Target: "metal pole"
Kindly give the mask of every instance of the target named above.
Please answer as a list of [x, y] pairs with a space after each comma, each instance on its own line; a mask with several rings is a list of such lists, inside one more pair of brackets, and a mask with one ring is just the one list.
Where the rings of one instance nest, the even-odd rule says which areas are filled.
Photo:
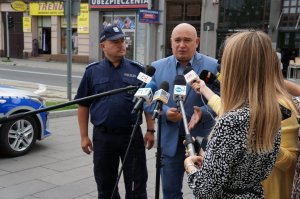
[[8, 16], [8, 12], [6, 12], [6, 32], [7, 46], [7, 61], [10, 61], [10, 49], [9, 46], [10, 48], [9, 37], [9, 31]]
[[72, 0], [66, 0], [66, 4], [67, 16], [67, 53], [67, 96], [70, 102], [72, 99], [72, 72], [71, 74], [72, 68], [72, 21], [71, 16]]

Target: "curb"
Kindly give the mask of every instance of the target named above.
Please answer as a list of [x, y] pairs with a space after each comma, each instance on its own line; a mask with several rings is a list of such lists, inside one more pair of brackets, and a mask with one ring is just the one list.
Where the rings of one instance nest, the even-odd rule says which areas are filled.
[[77, 109], [72, 109], [72, 110], [56, 111], [49, 112], [48, 118], [50, 119], [53, 118], [58, 118], [62, 117], [73, 116], [77, 115]]

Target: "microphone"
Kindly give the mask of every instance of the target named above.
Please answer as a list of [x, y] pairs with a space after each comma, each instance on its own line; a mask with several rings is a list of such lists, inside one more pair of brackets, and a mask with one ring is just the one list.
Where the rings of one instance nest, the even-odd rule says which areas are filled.
[[178, 75], [175, 77], [174, 84], [174, 89], [173, 96], [173, 100], [176, 102], [178, 111], [180, 111], [180, 108], [179, 101], [184, 101], [186, 96], [186, 81], [183, 75]]
[[199, 77], [192, 68], [193, 67], [186, 67], [186, 68], [183, 72], [186, 82], [191, 85], [192, 84], [196, 81], [199, 80]]
[[220, 83], [219, 78], [220, 80], [220, 73], [218, 73], [219, 75], [217, 76], [216, 76], [211, 72], [207, 70], [203, 70], [200, 74], [199, 76], [200, 78], [201, 79], [207, 84], [213, 85], [218, 88], [220, 88]]
[[152, 80], [152, 76], [153, 76], [156, 70], [153, 66], [147, 66], [145, 69], [145, 73], [147, 74], [145, 74], [141, 72], [139, 73], [137, 77], [138, 80], [142, 81], [142, 84], [138, 87], [140, 88], [144, 88], [146, 85], [147, 84]]
[[142, 108], [143, 103], [146, 102], [148, 104], [150, 104], [153, 98], [153, 92], [158, 89], [157, 88], [156, 84], [152, 82], [146, 84], [145, 88], [139, 88], [135, 94], [134, 96], [137, 100], [138, 99], [131, 113], [133, 114], [134, 113], [138, 110]]
[[156, 102], [154, 109], [154, 112], [152, 117], [153, 121], [158, 115], [162, 109], [163, 105], [164, 104], [168, 103], [168, 102], [170, 95], [168, 92], [169, 90], [169, 83], [165, 81], [163, 81], [160, 85], [160, 89], [157, 91], [155, 93], [153, 97], [153, 101], [157, 101]]
[[173, 96], [174, 102], [175, 100], [178, 108], [178, 103], [182, 114], [182, 118], [184, 126], [185, 132], [185, 138], [186, 142], [185, 144], [188, 150], [189, 155], [192, 156], [196, 155], [193, 143], [193, 140], [188, 128], [188, 125], [185, 111], [183, 102], [185, 98], [186, 94], [186, 81], [183, 75], [178, 75], [175, 77], [174, 84], [174, 94]]

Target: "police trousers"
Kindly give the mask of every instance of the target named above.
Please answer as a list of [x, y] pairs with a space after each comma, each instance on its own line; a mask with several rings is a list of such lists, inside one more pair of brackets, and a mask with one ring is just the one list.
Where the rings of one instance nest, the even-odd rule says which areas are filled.
[[[146, 185], [148, 177], [146, 162], [146, 156], [142, 132], [140, 127], [138, 127], [127, 155], [126, 159], [124, 159], [127, 148], [131, 138], [132, 128], [123, 128], [111, 129], [100, 126], [95, 126], [93, 130], [93, 147], [94, 151], [93, 155], [94, 169], [94, 174], [97, 185], [98, 193], [98, 199], [110, 199], [118, 177], [120, 159], [123, 165], [123, 174], [126, 192], [125, 199], [147, 199]], [[120, 199], [121, 197], [117, 187], [113, 199]]]

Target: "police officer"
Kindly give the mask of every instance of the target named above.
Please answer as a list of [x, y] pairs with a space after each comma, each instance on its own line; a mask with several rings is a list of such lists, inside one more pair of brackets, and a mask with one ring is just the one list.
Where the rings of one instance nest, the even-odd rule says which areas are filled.
[[[78, 120], [80, 131], [82, 150], [89, 155], [93, 150], [94, 174], [97, 185], [99, 199], [111, 198], [114, 186], [117, 180], [119, 164], [119, 158], [123, 163], [126, 150], [129, 143], [134, 124], [136, 123], [137, 115], [131, 113], [134, 106], [133, 100], [134, 92], [130, 91], [80, 103], [78, 109]], [[115, 26], [108, 26], [100, 33], [100, 46], [104, 52], [105, 58], [101, 61], [88, 65], [82, 79], [77, 92], [76, 99], [132, 85], [138, 85], [141, 83], [137, 78], [138, 73], [144, 71], [144, 67], [140, 64], [125, 58], [126, 49], [124, 39], [125, 35], [119, 27]], [[148, 178], [146, 165], [145, 144], [148, 149], [152, 148], [154, 141], [153, 129], [155, 123], [147, 119], [147, 130], [143, 142], [142, 132], [140, 126], [138, 127], [134, 137], [123, 168], [126, 193], [126, 198], [147, 198], [146, 187], [147, 178]], [[93, 127], [93, 143], [88, 136], [88, 126], [89, 114]], [[113, 198], [121, 198], [117, 190]], [[132, 191], [132, 185], [134, 181], [134, 188]]]

